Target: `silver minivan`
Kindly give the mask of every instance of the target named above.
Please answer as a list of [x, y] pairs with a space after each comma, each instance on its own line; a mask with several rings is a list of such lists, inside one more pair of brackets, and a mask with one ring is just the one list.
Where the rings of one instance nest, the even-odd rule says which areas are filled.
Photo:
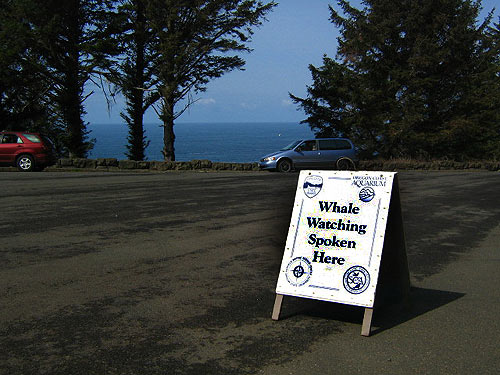
[[258, 162], [261, 169], [277, 170], [281, 172], [289, 172], [295, 169], [315, 169], [320, 168], [350, 170], [355, 169], [355, 164], [358, 160], [355, 148], [352, 142], [346, 138], [320, 138], [309, 140], [301, 140], [293, 142], [281, 150], [265, 156]]

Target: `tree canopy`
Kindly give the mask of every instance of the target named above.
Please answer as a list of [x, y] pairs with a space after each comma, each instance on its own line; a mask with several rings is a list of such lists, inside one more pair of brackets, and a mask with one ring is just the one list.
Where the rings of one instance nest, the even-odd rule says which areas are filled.
[[[164, 128], [164, 144], [163, 153], [165, 160], [175, 160], [174, 135], [174, 122], [189, 106], [192, 102], [190, 94], [205, 91], [208, 82], [232, 70], [242, 68], [246, 61], [237, 53], [250, 51], [247, 43], [253, 33], [252, 27], [260, 25], [264, 17], [276, 4], [272, 2], [265, 4], [261, 1], [247, 0], [150, 0], [147, 5], [148, 16], [154, 36], [158, 42], [157, 54], [154, 62], [155, 70], [158, 80], [155, 90], [158, 95], [159, 101], [157, 112]], [[187, 104], [177, 109], [176, 107], [183, 99], [187, 99]]]
[[129, 128], [127, 157], [142, 161], [147, 143], [142, 122], [145, 111], [153, 105], [164, 128], [164, 155], [166, 160], [175, 160], [173, 121], [193, 103], [192, 95], [205, 90], [208, 82], [234, 69], [240, 69], [246, 64], [240, 53], [250, 51], [248, 44], [253, 33], [252, 28], [259, 25], [276, 4], [253, 0], [69, 0], [65, 1], [45, 0], [0, 0], [0, 114], [4, 120], [3, 127], [34, 130], [44, 129], [45, 133], [53, 133], [70, 156], [85, 157], [92, 145], [84, 118], [85, 86], [89, 79], [100, 85], [103, 79], [114, 84], [126, 98], [126, 110], [121, 114]]
[[115, 32], [114, 38], [117, 48], [122, 53], [115, 57], [108, 76], [109, 80], [114, 83], [117, 90], [122, 93], [125, 98], [126, 109], [121, 114], [129, 129], [127, 149], [126, 155], [132, 160], [144, 160], [146, 148], [149, 144], [144, 131], [143, 118], [146, 111], [154, 102], [158, 100], [158, 96], [152, 89], [158, 81], [153, 62], [157, 54], [157, 41], [153, 35], [146, 10], [147, 0], [121, 0], [118, 5], [116, 14], [113, 19]]
[[50, 101], [46, 100], [46, 93], [50, 91], [51, 85], [39, 68], [40, 64], [40, 57], [31, 48], [30, 28], [25, 19], [25, 12], [19, 4], [6, 0], [0, 0], [0, 117], [2, 121], [2, 128], [11, 129], [15, 127], [21, 130], [29, 129], [40, 130], [44, 128], [44, 124], [55, 119], [51, 114], [52, 110]]
[[[164, 130], [164, 160], [175, 160], [175, 143], [174, 121], [194, 102], [193, 96], [205, 90], [207, 83], [234, 69], [242, 69], [245, 63], [241, 53], [250, 52], [249, 43], [255, 26], [259, 26], [277, 3], [251, 0], [70, 0], [63, 2], [52, 0], [0, 0], [0, 112], [4, 128], [38, 130], [52, 136], [71, 156], [84, 157], [92, 146], [84, 119], [85, 85], [90, 79], [98, 83], [104, 76], [125, 95], [126, 107], [122, 115], [129, 128], [127, 157], [142, 161], [148, 144], [142, 122], [145, 111], [151, 107], [155, 110]], [[463, 0], [364, 0], [362, 9], [356, 9], [346, 0], [339, 0], [336, 8], [330, 6], [330, 20], [340, 31], [337, 55], [333, 58], [324, 55], [322, 67], [310, 66], [313, 82], [307, 89], [307, 98], [290, 95], [307, 116], [305, 120], [318, 136], [344, 136], [352, 138], [364, 156], [467, 159], [500, 158], [500, 24], [493, 21], [492, 14], [480, 21], [481, 1]]]
[[440, 158], [458, 159], [500, 157], [500, 104], [499, 25], [492, 23], [491, 14], [479, 24], [480, 1], [448, 0], [394, 1], [386, 0], [365, 0], [363, 9], [357, 9], [344, 0], [338, 0], [338, 11], [330, 6], [331, 21], [340, 31], [336, 59], [325, 56], [321, 67], [310, 66], [313, 82], [307, 89], [307, 98], [291, 97], [308, 116], [306, 121], [318, 136], [344, 136], [352, 138], [366, 158], [378, 155], [385, 157]]
[[[69, 154], [76, 157], [85, 157], [92, 145], [88, 138], [88, 132], [83, 120], [84, 110], [84, 90], [86, 82], [106, 69], [108, 56], [115, 52], [107, 42], [107, 16], [111, 9], [111, 0], [70, 0], [66, 1], [46, 0], [6, 0], [3, 18], [9, 22], [2, 22], [0, 42], [7, 47], [0, 55], [10, 57], [4, 60], [0, 58], [0, 70], [6, 70], [11, 77], [2, 77], [1, 98], [4, 103], [26, 102], [21, 111], [32, 118], [31, 123], [19, 124], [13, 117], [6, 127], [26, 127], [32, 130], [44, 129], [49, 133], [53, 132]], [[16, 115], [20, 110], [17, 105], [9, 104], [5, 111]], [[22, 83], [26, 83], [27, 94], [23, 94]], [[34, 116], [37, 109], [39, 114], [38, 118]], [[33, 109], [27, 114], [27, 109]], [[28, 94], [29, 98], [23, 99]]]

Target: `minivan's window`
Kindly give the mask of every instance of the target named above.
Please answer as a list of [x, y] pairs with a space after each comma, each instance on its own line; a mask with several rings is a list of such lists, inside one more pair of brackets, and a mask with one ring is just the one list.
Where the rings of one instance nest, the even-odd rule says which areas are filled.
[[322, 150], [346, 150], [351, 148], [351, 144], [346, 140], [340, 139], [333, 139], [331, 140], [319, 140], [319, 148]]
[[285, 147], [280, 150], [281, 151], [291, 150], [295, 148], [298, 144], [302, 142], [300, 139], [299, 141], [295, 141]]
[[32, 134], [23, 134], [23, 136], [27, 138], [30, 141], [35, 143], [39, 143], [41, 142], [40, 138], [36, 135]]
[[315, 140], [312, 140], [308, 141], [304, 141], [303, 144], [300, 145], [300, 150], [303, 151], [313, 151], [317, 150], [317, 144]]

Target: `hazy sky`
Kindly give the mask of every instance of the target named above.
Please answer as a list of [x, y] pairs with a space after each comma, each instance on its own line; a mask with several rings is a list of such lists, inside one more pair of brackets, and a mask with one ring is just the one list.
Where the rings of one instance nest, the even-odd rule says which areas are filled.
[[[306, 117], [289, 99], [289, 92], [299, 96], [306, 96], [306, 86], [312, 82], [308, 68], [309, 64], [321, 66], [324, 53], [333, 58], [336, 52], [338, 31], [329, 20], [328, 4], [336, 5], [336, 1], [320, 0], [278, 0], [279, 4], [268, 16], [268, 22], [257, 28], [249, 46], [254, 49], [251, 53], [242, 55], [246, 62], [245, 71], [233, 71], [209, 83], [205, 92], [194, 97], [200, 99], [176, 121], [179, 122], [293, 122], [302, 120]], [[85, 120], [94, 123], [122, 123], [119, 113], [122, 108], [123, 99], [119, 98], [109, 113], [102, 94], [95, 93], [85, 101], [87, 114]], [[499, 7], [496, 0], [483, 0], [484, 12], [496, 7], [494, 22], [498, 22]], [[156, 114], [150, 110], [145, 117], [145, 122], [158, 123]], [[357, 0], [350, 3], [354, 5], [360, 4]]]

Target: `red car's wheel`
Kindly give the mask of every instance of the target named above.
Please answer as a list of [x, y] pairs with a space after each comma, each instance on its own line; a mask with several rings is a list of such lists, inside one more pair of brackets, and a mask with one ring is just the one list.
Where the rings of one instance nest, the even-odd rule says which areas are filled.
[[16, 165], [19, 171], [28, 172], [34, 170], [35, 165], [34, 158], [30, 155], [25, 154], [27, 155], [22, 155], [17, 158]]

